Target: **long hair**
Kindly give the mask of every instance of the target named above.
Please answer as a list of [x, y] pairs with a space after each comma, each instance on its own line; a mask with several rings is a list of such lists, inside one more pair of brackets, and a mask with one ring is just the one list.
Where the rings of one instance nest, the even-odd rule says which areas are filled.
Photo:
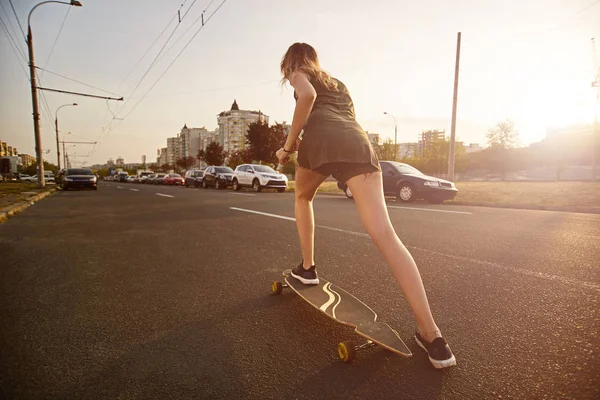
[[310, 80], [314, 80], [331, 90], [337, 90], [337, 81], [331, 77], [328, 73], [322, 70], [319, 61], [316, 50], [310, 45], [306, 43], [297, 42], [291, 45], [283, 57], [280, 66], [283, 77], [281, 83], [283, 84], [290, 79], [294, 72], [302, 72], [306, 74]]

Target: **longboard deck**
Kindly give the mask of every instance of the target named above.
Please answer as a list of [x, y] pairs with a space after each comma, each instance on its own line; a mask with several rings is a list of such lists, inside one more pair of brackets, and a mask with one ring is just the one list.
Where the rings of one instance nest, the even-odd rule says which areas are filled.
[[377, 321], [377, 314], [367, 305], [343, 289], [320, 277], [320, 283], [316, 285], [305, 285], [290, 275], [291, 270], [285, 270], [283, 273], [286, 284], [307, 302], [320, 311], [338, 322], [354, 328], [357, 334], [383, 347], [404, 357], [408, 357], [412, 355], [410, 350], [398, 335], [388, 324]]

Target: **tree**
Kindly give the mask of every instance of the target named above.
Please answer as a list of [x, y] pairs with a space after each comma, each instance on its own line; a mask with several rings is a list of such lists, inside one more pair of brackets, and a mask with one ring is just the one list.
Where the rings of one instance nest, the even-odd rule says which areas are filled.
[[276, 123], [270, 127], [269, 132], [267, 148], [267, 158], [260, 161], [264, 161], [268, 163], [278, 162], [276, 155], [276, 152], [285, 145], [286, 139], [287, 141], [286, 129], [284, 125], [279, 123]]
[[518, 141], [518, 133], [515, 129], [513, 121], [508, 120], [499, 122], [493, 127], [488, 130], [487, 137], [489, 147], [487, 152], [490, 170], [500, 174], [503, 180], [506, 178], [506, 173], [518, 167], [512, 162], [514, 153], [512, 150]]
[[391, 138], [387, 138], [381, 145], [378, 141], [373, 147], [375, 152], [379, 160], [394, 160], [394, 143]]
[[206, 153], [204, 149], [200, 149], [196, 157], [200, 162], [204, 162], [206, 158]]
[[185, 157], [178, 159], [175, 164], [184, 170], [188, 169], [195, 164], [195, 158], [191, 156], [187, 156], [189, 157]]
[[505, 149], [511, 149], [517, 144], [519, 135], [514, 126], [514, 121], [509, 120], [499, 122], [493, 127], [489, 129], [486, 136], [490, 147], [499, 147]]
[[217, 142], [210, 142], [204, 152], [204, 160], [207, 164], [211, 165], [215, 165], [219, 166], [223, 164], [227, 155], [222, 146]]
[[167, 172], [172, 169], [172, 166], [170, 164], [166, 163], [162, 165], [161, 165], [160, 169], [165, 172]]
[[158, 165], [155, 163], [153, 163], [149, 165], [148, 168], [150, 170], [153, 172], [156, 172], [158, 169]]
[[244, 163], [248, 163], [252, 162], [252, 159], [249, 148], [241, 150], [234, 150], [229, 153], [226, 164], [231, 168], [234, 169], [239, 165]]
[[270, 151], [269, 138], [271, 131], [267, 123], [260, 120], [249, 124], [247, 133], [245, 135], [245, 142], [248, 146], [252, 159], [259, 161], [268, 160]]
[[[34, 161], [32, 164], [26, 167], [21, 169], [21, 172], [31, 176], [36, 175], [37, 175], [37, 162]], [[46, 161], [43, 162], [44, 167], [44, 171], [50, 171], [54, 173], [56, 173], [57, 169], [57, 166], [53, 164]]]

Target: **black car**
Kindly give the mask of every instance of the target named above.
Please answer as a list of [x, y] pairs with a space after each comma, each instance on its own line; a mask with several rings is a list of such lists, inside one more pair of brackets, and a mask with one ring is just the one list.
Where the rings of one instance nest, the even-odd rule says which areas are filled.
[[231, 186], [234, 172], [230, 167], [222, 166], [209, 166], [204, 172], [201, 184], [203, 188], [214, 187], [217, 189], [224, 189], [228, 186]]
[[73, 188], [88, 188], [92, 189], [97, 190], [97, 178], [91, 169], [81, 168], [72, 168], [64, 171], [62, 175], [61, 182], [61, 186], [63, 190], [67, 190]]
[[[433, 204], [440, 204], [447, 200], [454, 199], [458, 191], [453, 183], [449, 181], [434, 177], [428, 176], [408, 164], [392, 161], [380, 161], [380, 165], [382, 172], [384, 194], [387, 196], [395, 196], [399, 201], [406, 202], [411, 202], [417, 199], [424, 199]], [[352, 194], [346, 184], [338, 182], [338, 188], [344, 191], [348, 198], [353, 198]]]
[[184, 188], [185, 187], [192, 187], [190, 186], [197, 187], [201, 185], [201, 184], [204, 173], [204, 169], [191, 169], [193, 170], [188, 170], [185, 174]]

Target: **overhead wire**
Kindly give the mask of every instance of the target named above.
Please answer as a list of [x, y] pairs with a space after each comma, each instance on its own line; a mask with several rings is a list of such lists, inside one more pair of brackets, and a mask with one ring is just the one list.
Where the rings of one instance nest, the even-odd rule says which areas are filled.
[[[180, 19], [178, 23], [173, 30], [153, 60], [135, 86], [132, 91], [128, 93], [127, 99], [123, 105], [119, 108], [118, 112], [125, 108], [129, 100], [129, 97], [133, 95], [139, 87], [152, 68], [153, 68], [157, 61], [159, 56], [175, 33], [177, 29], [180, 25], [183, 19]], [[195, 0], [190, 7], [191, 8], [195, 4]]]
[[[192, 4], [188, 8], [183, 17], [179, 19], [179, 21], [159, 51], [150, 65], [144, 73], [134, 88], [127, 96], [127, 98], [123, 105], [114, 113], [109, 107], [110, 113], [114, 115], [106, 127], [103, 127], [98, 140], [99, 142], [106, 132], [112, 131], [112, 126], [114, 121], [121, 121], [125, 118], [118, 118], [118, 114], [125, 108], [133, 94], [138, 88], [143, 80], [147, 75], [150, 70], [157, 62], [162, 52], [171, 39], [185, 17], [190, 10], [195, 4], [197, 0], [194, 0]], [[151, 90], [154, 86], [164, 75], [185, 48], [184, 48], [173, 61], [150, 89]], [[181, 5], [177, 15], [180, 16], [180, 11], [187, 0]], [[142, 96], [141, 100], [133, 107], [136, 108], [145, 96]], [[197, 20], [191, 24], [196, 24]], [[219, 6], [215, 12], [221, 7]], [[127, 115], [128, 115], [132, 112], [130, 111]], [[149, 92], [148, 90], [145, 95]], [[226, 1], [225, 0], [221, 5]], [[214, 15], [214, 13], [210, 16]]]
[[[4, 7], [4, 5], [0, 1], [0, 5], [6, 16], [7, 22], [4, 22], [6, 29], [7, 34], [25, 61], [28, 59], [25, 55], [25, 54], [19, 45], [17, 45], [17, 41], [13, 36], [16, 30], [18, 33], [18, 29], [13, 25], [11, 16], [8, 13]], [[16, 34], [17, 38], [19, 36], [17, 32]]]
[[[68, 7], [56, 37], [54, 41], [48, 56], [44, 64], [45, 67], [47, 67], [51, 59], [54, 50], [64, 26], [70, 11], [72, 7]], [[39, 75], [43, 75], [43, 72]]]
[[21, 24], [14, 7], [12, 0], [9, 0], [13, 13], [21, 30], [21, 34], [22, 33], [25, 40], [26, 41], [27, 41], [26, 34]]
[[14, 42], [14, 40], [10, 35], [8, 30], [2, 18], [0, 16], [0, 25], [6, 34], [10, 46], [16, 58], [21, 69], [25, 75], [28, 81], [29, 81], [29, 76], [26, 70], [21, 61], [23, 59], [26, 63], [26, 59], [24, 59], [24, 55], [18, 51], [18, 48]]
[[223, 0], [212, 14], [205, 20], [203, 25], [199, 28], [171, 62], [164, 71], [146, 92], [142, 97], [126, 115], [122, 119], [127, 118], [137, 107], [145, 98], [148, 94], [158, 83], [164, 76], [181, 55], [205, 26], [226, 2], [228, 0]]
[[75, 82], [93, 89], [101, 91], [105, 93], [110, 94], [116, 96], [121, 96], [121, 95], [111, 92], [105, 90], [92, 85], [90, 85], [81, 81], [74, 79], [68, 77], [49, 70], [39, 67], [34, 67], [37, 69], [62, 78], [70, 81]]

